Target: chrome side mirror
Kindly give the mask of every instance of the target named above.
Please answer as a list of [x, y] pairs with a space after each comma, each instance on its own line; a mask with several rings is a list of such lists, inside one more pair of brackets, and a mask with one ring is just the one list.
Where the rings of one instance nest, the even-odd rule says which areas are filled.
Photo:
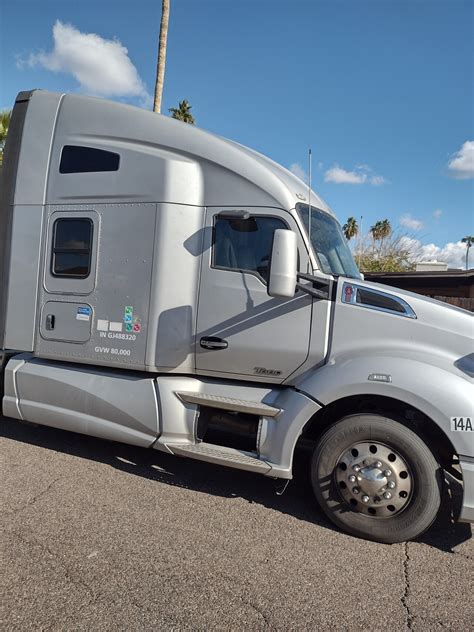
[[291, 298], [295, 295], [297, 278], [297, 261], [298, 257], [297, 244], [297, 237], [296, 233], [290, 230], [282, 229], [276, 229], [274, 233], [267, 292], [269, 296], [279, 298]]

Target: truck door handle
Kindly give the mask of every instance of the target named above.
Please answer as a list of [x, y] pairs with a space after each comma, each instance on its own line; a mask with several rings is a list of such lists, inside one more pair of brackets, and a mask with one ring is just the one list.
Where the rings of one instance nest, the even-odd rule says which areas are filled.
[[53, 314], [48, 314], [46, 317], [46, 330], [53, 330], [55, 326], [55, 315]]
[[200, 346], [205, 349], [212, 350], [220, 350], [225, 349], [229, 346], [227, 342], [221, 338], [215, 337], [204, 337], [200, 339]]

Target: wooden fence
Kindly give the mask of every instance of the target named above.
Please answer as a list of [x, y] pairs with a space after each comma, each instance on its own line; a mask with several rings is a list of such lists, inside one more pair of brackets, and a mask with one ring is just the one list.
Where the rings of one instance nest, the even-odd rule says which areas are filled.
[[434, 298], [452, 305], [474, 312], [474, 298], [458, 297], [435, 296]]

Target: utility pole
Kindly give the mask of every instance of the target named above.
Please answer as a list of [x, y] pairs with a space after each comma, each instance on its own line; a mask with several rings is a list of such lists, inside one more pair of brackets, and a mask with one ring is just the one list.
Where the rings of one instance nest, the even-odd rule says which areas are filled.
[[361, 256], [361, 245], [362, 235], [363, 221], [363, 217], [361, 214], [360, 218], [359, 229], [359, 247], [358, 262], [358, 266], [360, 270]]

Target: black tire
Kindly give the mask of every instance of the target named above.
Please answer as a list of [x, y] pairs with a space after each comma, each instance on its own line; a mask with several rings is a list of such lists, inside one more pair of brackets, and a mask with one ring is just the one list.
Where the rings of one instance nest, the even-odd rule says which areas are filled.
[[[358, 414], [343, 418], [328, 429], [320, 440], [313, 453], [311, 465], [311, 483], [317, 500], [321, 508], [333, 523], [346, 532], [357, 537], [384, 543], [395, 543], [414, 539], [430, 527], [437, 515], [440, 505], [442, 489], [442, 469], [425, 443], [416, 433], [393, 419], [373, 414]], [[393, 515], [385, 516], [373, 516], [362, 513], [352, 506], [342, 494], [336, 479], [336, 468], [341, 467], [340, 459], [351, 446], [364, 442], [375, 442], [393, 450], [404, 460], [410, 471], [410, 483], [412, 487], [410, 495], [402, 509]]]

